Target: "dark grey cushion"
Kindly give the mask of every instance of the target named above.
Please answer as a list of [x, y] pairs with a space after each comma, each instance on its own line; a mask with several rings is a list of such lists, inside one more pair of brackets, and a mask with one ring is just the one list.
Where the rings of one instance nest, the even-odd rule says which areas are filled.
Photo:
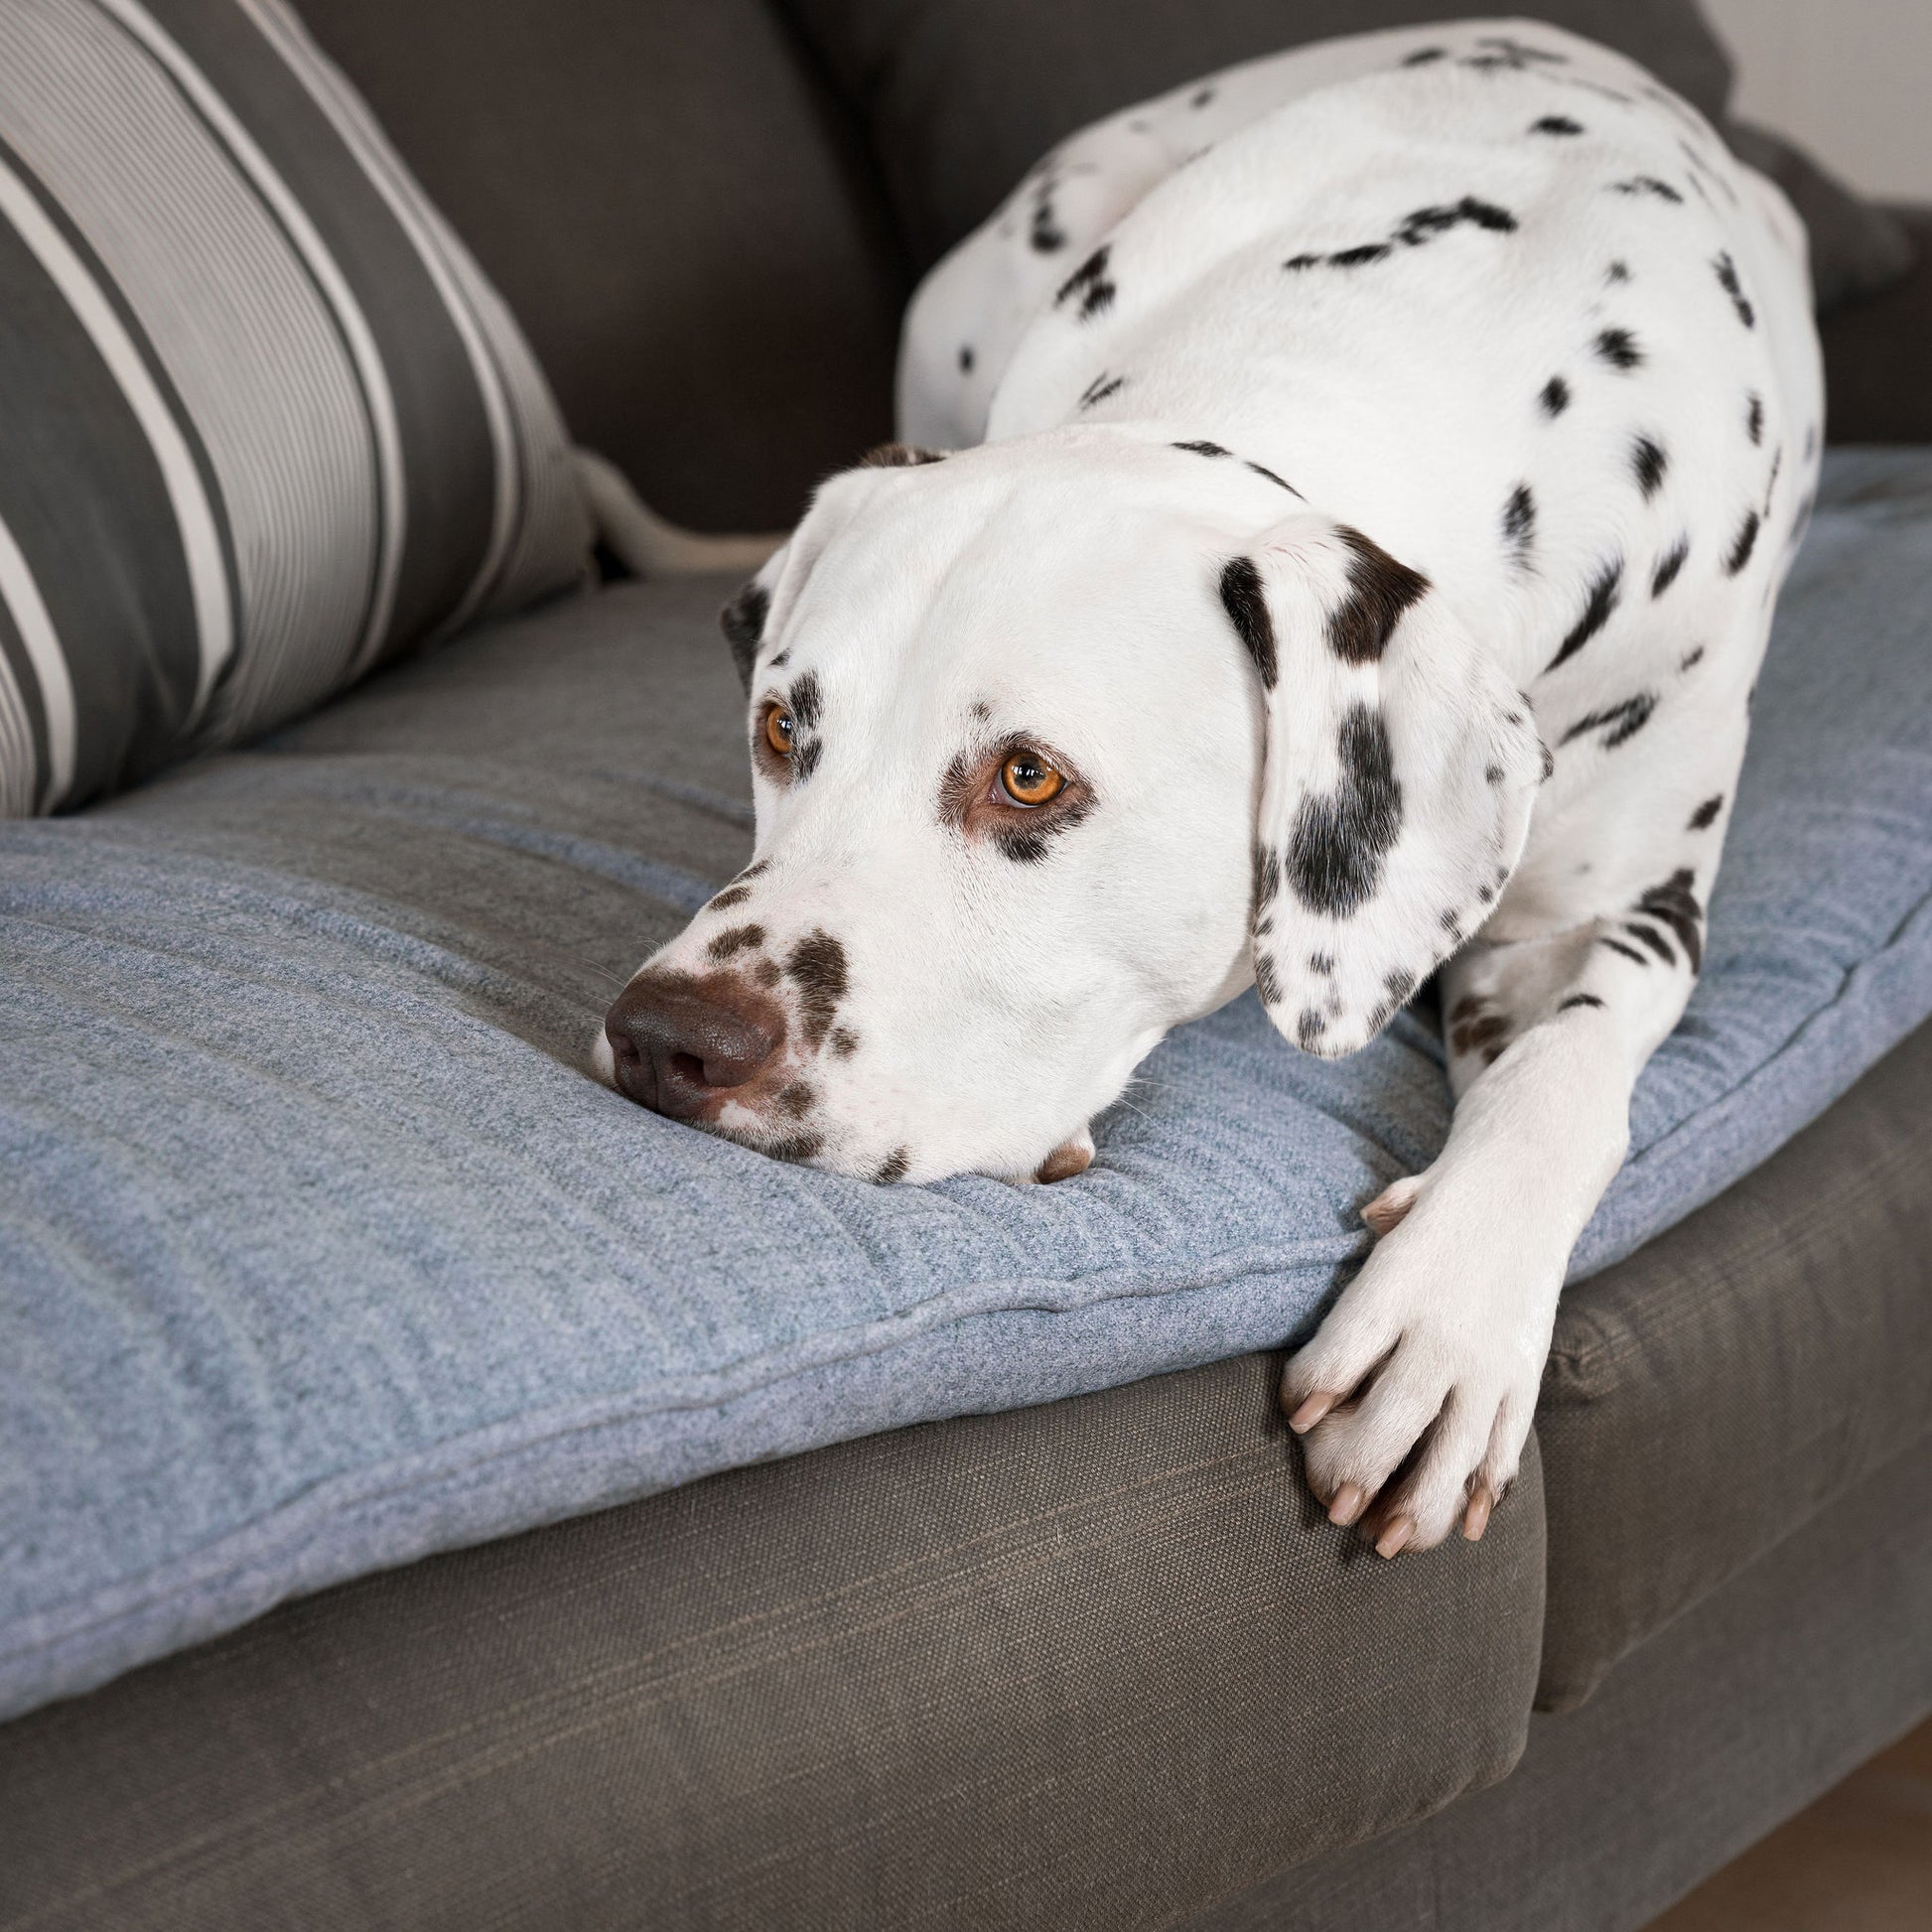
[[[1932, 1443], [1922, 1445], [1884, 1467], [1644, 1646], [1583, 1711], [1535, 1719], [1523, 1760], [1508, 1780], [1403, 1832], [1297, 1866], [1246, 1897], [1183, 1922], [1191, 1932], [1632, 1932], [1932, 1711]], [[1855, 1920], [1799, 1913], [1750, 1923], [1839, 1927]]]
[[1618, 1659], [1932, 1429], [1932, 1183], [1925, 1153], [1932, 1118], [1932, 1026], [1918, 1031], [1756, 1173], [1628, 1261], [1568, 1290], [1562, 1305], [1538, 1419], [1550, 1491], [1550, 1607], [1538, 1704], [1562, 1710], [1582, 1702]]
[[1154, 1927], [1310, 1855], [1421, 1816], [1505, 1773], [1524, 1737], [1541, 1626], [1542, 1503], [1535, 1455], [1484, 1542], [1387, 1566], [1309, 1504], [1275, 1398], [1278, 1362], [1257, 1356], [1029, 1411], [929, 1425], [709, 1479], [625, 1508], [360, 1582], [279, 1610], [245, 1630], [0, 1728], [0, 1928], [337, 1929], [693, 1927]]
[[[1231, 64], [1332, 36], [1469, 15], [1455, 0], [783, 0], [808, 28], [863, 115], [917, 267], [927, 266], [992, 211], [1028, 168], [1067, 133], [1120, 108]], [[1534, 14], [1633, 57], [1730, 133], [1723, 118], [1732, 77], [1728, 58], [1692, 0], [1547, 0]], [[1746, 158], [1801, 187], [1801, 207], [1812, 229], [1814, 281], [1823, 303], [1884, 286], [1905, 271], [1911, 248], [1891, 218], [1855, 198], [1784, 146], [1756, 133]]]
[[311, 29], [359, 85], [405, 155], [507, 298], [553, 382], [574, 436], [616, 460], [659, 511], [700, 527], [776, 528], [794, 518], [812, 482], [890, 433], [892, 357], [907, 281], [897, 264], [885, 209], [846, 115], [789, 28], [759, 0], [302, 0]]

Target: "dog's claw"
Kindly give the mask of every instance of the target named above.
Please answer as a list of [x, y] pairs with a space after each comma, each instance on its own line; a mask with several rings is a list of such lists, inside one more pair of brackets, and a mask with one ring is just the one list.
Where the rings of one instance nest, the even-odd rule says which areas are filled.
[[1386, 1560], [1394, 1558], [1408, 1545], [1414, 1533], [1414, 1525], [1408, 1516], [1398, 1515], [1390, 1521], [1382, 1531], [1375, 1544], [1376, 1553]]
[[1470, 1499], [1463, 1519], [1462, 1532], [1465, 1539], [1471, 1542], [1480, 1541], [1488, 1524], [1494, 1500], [1487, 1486], [1477, 1489]]
[[1340, 1398], [1336, 1392], [1316, 1391], [1307, 1397], [1289, 1418], [1289, 1427], [1298, 1435], [1306, 1434], [1324, 1418]]
[[1345, 1482], [1339, 1486], [1329, 1504], [1328, 1516], [1331, 1523], [1345, 1527], [1353, 1524], [1361, 1514], [1368, 1500], [1365, 1491], [1357, 1483]]
[[1404, 1219], [1415, 1202], [1421, 1183], [1421, 1175], [1402, 1177], [1392, 1183], [1360, 1210], [1361, 1220], [1379, 1237], [1392, 1232]]

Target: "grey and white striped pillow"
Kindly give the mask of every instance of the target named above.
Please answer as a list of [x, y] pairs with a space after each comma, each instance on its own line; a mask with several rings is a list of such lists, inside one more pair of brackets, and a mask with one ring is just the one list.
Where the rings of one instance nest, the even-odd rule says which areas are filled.
[[279, 0], [0, 0], [0, 817], [71, 806], [131, 782], [188, 752], [240, 739], [290, 717], [407, 646], [569, 584], [584, 573], [590, 537], [563, 427], [539, 370], [504, 307], [340, 74]]

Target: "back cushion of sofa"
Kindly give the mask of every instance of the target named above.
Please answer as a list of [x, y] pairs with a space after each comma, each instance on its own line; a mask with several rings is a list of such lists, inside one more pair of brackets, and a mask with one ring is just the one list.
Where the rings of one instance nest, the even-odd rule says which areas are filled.
[[656, 510], [698, 527], [769, 528], [790, 521], [815, 479], [891, 433], [891, 371], [899, 310], [908, 291], [883, 202], [845, 111], [818, 77], [799, 36], [761, 0], [303, 0], [310, 27], [367, 96], [399, 147], [509, 301], [555, 386], [575, 438], [617, 461]]
[[0, 7], [0, 817], [70, 807], [137, 780], [190, 751], [240, 740], [298, 713], [407, 646], [579, 581], [588, 563], [589, 533], [562, 427], [541, 376], [499, 300], [413, 183], [354, 95], [277, 0], [7, 0]]
[[[1128, 105], [1228, 66], [1334, 36], [1486, 15], [1488, 7], [1433, 0], [786, 0], [864, 115], [918, 269], [923, 270], [987, 216], [1032, 164], [1065, 135]], [[1606, 45], [1637, 61], [1722, 127], [1732, 75], [1728, 56], [1693, 0], [1542, 0], [1523, 12]], [[1814, 279], [1822, 306], [1886, 286], [1907, 271], [1912, 253], [1904, 232], [1882, 211], [1861, 203], [1782, 143], [1762, 146], [1744, 157], [1796, 187], [1812, 235]]]

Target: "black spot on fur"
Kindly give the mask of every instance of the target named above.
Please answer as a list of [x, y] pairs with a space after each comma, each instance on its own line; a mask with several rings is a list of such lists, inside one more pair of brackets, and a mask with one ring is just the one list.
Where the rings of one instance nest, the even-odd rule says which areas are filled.
[[1335, 962], [1331, 954], [1324, 952], [1311, 953], [1309, 960], [1309, 969], [1320, 977], [1331, 977], [1335, 969]]
[[1694, 647], [1680, 659], [1680, 671], [1688, 671], [1701, 662], [1705, 654], [1705, 648], [1702, 644]]
[[750, 888], [742, 885], [734, 885], [716, 895], [709, 902], [707, 909], [714, 910], [728, 909], [749, 900], [753, 896]]
[[1049, 195], [1042, 194], [1033, 207], [1029, 233], [1030, 246], [1036, 252], [1045, 253], [1056, 252], [1065, 246], [1068, 237], [1058, 222]]
[[1347, 268], [1374, 263], [1385, 258], [1393, 252], [1391, 244], [1384, 242], [1363, 244], [1330, 254], [1327, 259], [1331, 266]]
[[1374, 893], [1386, 855], [1400, 834], [1403, 815], [1401, 784], [1395, 776], [1388, 733], [1379, 712], [1357, 702], [1345, 715], [1339, 733], [1340, 779], [1334, 793], [1305, 798], [1298, 812], [1285, 860], [1285, 873], [1298, 898], [1311, 911], [1338, 918], [1352, 913]]
[[1585, 133], [1582, 124], [1567, 116], [1554, 114], [1542, 117], [1531, 124], [1530, 132], [1556, 136], [1577, 136]]
[[1430, 47], [1416, 51], [1405, 57], [1401, 64], [1404, 68], [1417, 67], [1441, 61], [1446, 58], [1447, 50], [1440, 47]]
[[1649, 947], [1663, 963], [1674, 966], [1677, 962], [1677, 955], [1667, 939], [1652, 926], [1634, 921], [1625, 921], [1623, 930]]
[[816, 1095], [809, 1082], [798, 1080], [790, 1083], [778, 1092], [774, 1100], [775, 1107], [781, 1112], [794, 1119], [802, 1118], [811, 1111], [816, 1102]]
[[1301, 271], [1318, 265], [1323, 259], [1318, 253], [1305, 252], [1290, 258], [1283, 263], [1284, 269], [1291, 271]]
[[1189, 107], [1196, 109], [1203, 108], [1215, 98], [1215, 89], [1212, 85], [1199, 88], [1190, 98]]
[[963, 345], [958, 351], [958, 365], [961, 373], [970, 373], [975, 366], [975, 352], [971, 345]]
[[1302, 1010], [1297, 1023], [1297, 1041], [1304, 1049], [1312, 1050], [1328, 1026], [1327, 1018], [1317, 1010], [1311, 1008]]
[[1633, 444], [1631, 454], [1632, 467], [1642, 494], [1647, 499], [1654, 495], [1661, 485], [1668, 467], [1668, 453], [1656, 440], [1646, 435], [1638, 435]]
[[1639, 901], [1638, 910], [1670, 926], [1683, 946], [1693, 974], [1701, 972], [1703, 909], [1692, 889], [1695, 875], [1689, 868], [1676, 870], [1667, 882], [1646, 892]]
[[1589, 590], [1584, 611], [1547, 668], [1553, 671], [1565, 662], [1601, 630], [1617, 607], [1620, 595], [1623, 564], [1621, 558], [1612, 560], [1600, 569]]
[[1527, 568], [1535, 532], [1536, 510], [1533, 496], [1528, 483], [1519, 483], [1506, 502], [1502, 519], [1504, 541], [1514, 553], [1514, 560], [1518, 568]]
[[1723, 808], [1725, 794], [1717, 794], [1702, 802], [1687, 821], [1687, 830], [1696, 831], [1707, 829], [1713, 824]]
[[1257, 918], [1278, 895], [1281, 881], [1280, 856], [1269, 848], [1257, 842], [1251, 850], [1251, 918]]
[[769, 596], [764, 588], [755, 580], [746, 584], [720, 612], [719, 621], [742, 684], [749, 693], [752, 674], [762, 638], [769, 606]]
[[1614, 259], [1609, 264], [1605, 274], [1605, 283], [1611, 285], [1627, 283], [1631, 280], [1631, 273], [1626, 262], [1621, 259]]
[[996, 826], [991, 835], [992, 843], [1010, 861], [1027, 864], [1038, 863], [1046, 858], [1053, 840], [1082, 822], [1091, 810], [1091, 798], [1083, 797], [1055, 806], [1049, 813], [1043, 808], [1023, 823], [1004, 823]]
[[773, 655], [769, 661], [768, 668], [774, 671], [783, 667], [788, 663], [790, 654], [788, 648]]
[[1746, 426], [1747, 436], [1753, 446], [1758, 446], [1761, 442], [1764, 419], [1764, 405], [1761, 397], [1755, 390], [1747, 393]]
[[1085, 389], [1078, 400], [1078, 407], [1082, 409], [1091, 408], [1124, 387], [1127, 381], [1125, 376], [1110, 376], [1103, 371]]
[[1725, 574], [1734, 577], [1742, 571], [1749, 561], [1755, 546], [1760, 527], [1760, 518], [1757, 510], [1753, 509], [1746, 512], [1725, 563]]
[[1596, 996], [1586, 993], [1580, 993], [1568, 997], [1559, 1003], [1557, 1010], [1560, 1013], [1581, 1008], [1602, 1009], [1606, 1003]]
[[1599, 730], [1605, 732], [1600, 744], [1604, 750], [1615, 749], [1625, 743], [1647, 724], [1659, 700], [1654, 692], [1644, 691], [1616, 705], [1592, 712], [1571, 727], [1559, 742], [1565, 746], [1585, 735]]
[[1651, 176], [1639, 175], [1626, 180], [1611, 184], [1612, 191], [1627, 196], [1649, 196], [1674, 205], [1683, 205], [1684, 196], [1669, 184]]
[[1267, 954], [1257, 951], [1252, 955], [1257, 991], [1264, 1004], [1271, 1006], [1278, 1004], [1282, 997], [1282, 989], [1274, 960]]
[[1618, 369], [1626, 371], [1642, 364], [1644, 357], [1631, 332], [1621, 328], [1612, 328], [1600, 332], [1593, 345], [1594, 352], [1602, 359]]
[[1679, 575], [1689, 555], [1690, 545], [1688, 536], [1680, 535], [1670, 550], [1658, 563], [1651, 582], [1651, 594], [1654, 599], [1662, 596]]
[[1302, 493], [1292, 484], [1269, 468], [1251, 460], [1244, 460], [1247, 469], [1289, 492], [1300, 497]]
[[808, 1045], [816, 1049], [824, 1039], [849, 989], [847, 955], [840, 940], [819, 928], [795, 943], [785, 961], [786, 971], [799, 992], [799, 1015], [803, 1034]]
[[1396, 231], [1395, 239], [1408, 247], [1418, 247], [1441, 234], [1462, 225], [1472, 225], [1494, 232], [1514, 232], [1518, 224], [1510, 212], [1494, 204], [1465, 195], [1454, 205], [1433, 205], [1414, 210], [1403, 218]]
[[1415, 974], [1399, 969], [1385, 975], [1385, 990], [1394, 1007], [1398, 1008], [1408, 1001], [1415, 989], [1416, 983]]
[[857, 1049], [859, 1042], [858, 1036], [850, 1030], [844, 1027], [835, 1027], [831, 1033], [829, 1042], [832, 1052], [837, 1056], [843, 1058], [850, 1057]]
[[1713, 269], [1721, 286], [1731, 301], [1738, 318], [1746, 329], [1754, 328], [1755, 318], [1753, 306], [1743, 294], [1735, 263], [1727, 251], [1723, 251], [1714, 260]]
[[1484, 777], [1486, 782], [1492, 786], [1502, 785], [1506, 774], [1503, 766], [1496, 764], [1490, 764], [1485, 767]]
[[1276, 638], [1257, 568], [1250, 558], [1237, 557], [1224, 564], [1219, 581], [1219, 597], [1242, 642], [1256, 666], [1265, 690], [1272, 690], [1279, 675]]
[[1105, 311], [1111, 304], [1117, 292], [1116, 284], [1107, 275], [1110, 256], [1110, 244], [1102, 244], [1067, 278], [1055, 295], [1055, 306], [1062, 306], [1076, 295], [1080, 298], [1078, 316], [1083, 321]]
[[[1351, 553], [1348, 589], [1343, 601], [1327, 615], [1327, 639], [1333, 652], [1351, 665], [1378, 661], [1404, 614], [1430, 590], [1429, 579], [1397, 561], [1368, 538], [1348, 526], [1338, 526], [1338, 537]], [[1269, 652], [1273, 657], [1272, 628]], [[1272, 675], [1263, 681], [1272, 686]]]
[[809, 731], [817, 726], [822, 714], [822, 694], [815, 672], [807, 671], [793, 683], [789, 698], [789, 706], [797, 726]]
[[1598, 940], [1609, 949], [1623, 957], [1643, 967], [1648, 967], [1650, 961], [1644, 954], [1613, 937], [1603, 934]]
[[1571, 389], [1562, 375], [1553, 375], [1539, 393], [1539, 404], [1546, 416], [1555, 419], [1567, 408], [1571, 400]]
[[1173, 448], [1211, 458], [1226, 458], [1230, 453], [1225, 447], [1208, 440], [1177, 441], [1173, 444]]
[[821, 759], [823, 751], [823, 739], [814, 738], [801, 745], [793, 755], [791, 761], [792, 775], [795, 782], [803, 782], [811, 776]]
[[747, 949], [761, 946], [765, 937], [765, 929], [760, 925], [753, 923], [727, 929], [714, 937], [707, 948], [708, 956], [715, 960], [726, 960]]
[[900, 1147], [888, 1157], [876, 1173], [874, 1178], [878, 1184], [889, 1185], [898, 1182], [909, 1170], [910, 1162], [909, 1148]]

